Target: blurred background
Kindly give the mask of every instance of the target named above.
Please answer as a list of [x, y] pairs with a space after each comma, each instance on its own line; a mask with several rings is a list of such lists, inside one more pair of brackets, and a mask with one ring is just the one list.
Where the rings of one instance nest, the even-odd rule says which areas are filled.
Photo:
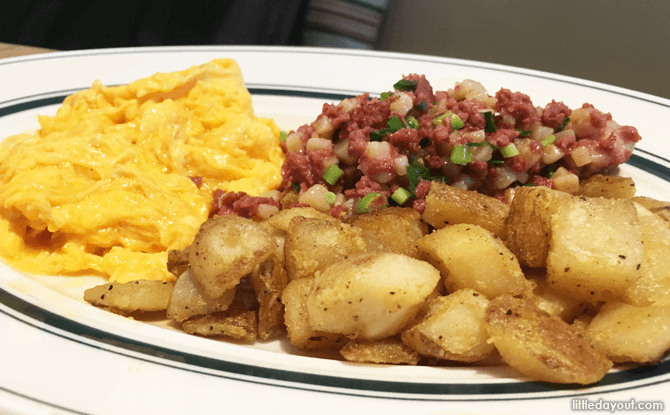
[[95, 0], [7, 0], [0, 5], [0, 42], [63, 50], [134, 46], [234, 44], [318, 46], [381, 50], [449, 57], [503, 64], [567, 75], [670, 98], [670, 1], [664, 0], [335, 0], [116, 0], [112, 2]]

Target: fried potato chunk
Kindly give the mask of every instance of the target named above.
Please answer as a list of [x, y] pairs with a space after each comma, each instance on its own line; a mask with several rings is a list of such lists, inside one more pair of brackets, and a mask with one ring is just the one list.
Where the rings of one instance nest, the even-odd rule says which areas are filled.
[[249, 280], [245, 277], [235, 289], [235, 293], [233, 301], [225, 311], [219, 311], [204, 315], [200, 315], [194, 316], [182, 322], [181, 326], [185, 333], [209, 337], [229, 337], [247, 343], [254, 343], [258, 335], [258, 322], [257, 313], [258, 305], [255, 294], [252, 288]]
[[545, 267], [551, 239], [551, 216], [558, 207], [557, 201], [561, 199], [567, 199], [571, 197], [566, 193], [550, 189], [543, 186], [536, 187], [520, 187], [516, 189], [510, 206], [509, 213], [505, 221], [505, 244], [515, 255], [522, 265], [530, 267]]
[[442, 228], [418, 240], [418, 246], [422, 258], [437, 268], [443, 276], [445, 289], [450, 292], [465, 288], [470, 288], [491, 299], [505, 293], [514, 294], [521, 294], [526, 289], [526, 281], [516, 258], [497, 236], [489, 231], [477, 225], [459, 224]]
[[583, 301], [592, 302], [624, 298], [627, 287], [639, 277], [644, 253], [639, 222], [635, 206], [630, 200], [578, 197], [574, 197], [559, 201], [559, 208], [551, 220], [551, 245], [547, 260], [548, 279], [553, 288]]
[[426, 205], [422, 216], [425, 222], [438, 229], [451, 225], [464, 223], [478, 225], [503, 238], [505, 230], [504, 223], [509, 210], [508, 206], [496, 199], [474, 191], [465, 190], [439, 182], [433, 181], [429, 192], [425, 199]]
[[615, 362], [658, 363], [670, 348], [670, 306], [653, 306], [639, 307], [618, 302], [611, 302], [602, 306], [599, 312], [591, 321], [586, 330], [586, 334], [595, 346]]
[[487, 342], [489, 337], [485, 327], [484, 319], [489, 302], [484, 296], [471, 289], [463, 289], [449, 295], [433, 299], [429, 304], [429, 311], [424, 317], [409, 328], [402, 332], [402, 340], [409, 347], [423, 355], [441, 359], [465, 362], [474, 362], [485, 359], [494, 354], [495, 347]]
[[193, 277], [189, 268], [179, 278], [176, 282], [169, 301], [167, 309], [167, 317], [176, 321], [181, 322], [193, 316], [207, 314], [219, 311], [225, 311], [234, 300], [236, 289], [232, 288], [224, 292], [220, 297], [212, 299], [206, 296], [198, 282]]
[[331, 221], [332, 222], [339, 222], [339, 220], [312, 207], [295, 207], [293, 208], [281, 210], [268, 218], [268, 222], [280, 230], [287, 231], [293, 218], [298, 217], [313, 218]]
[[341, 348], [346, 343], [346, 338], [340, 334], [334, 333], [328, 333], [312, 329], [309, 320], [306, 303], [312, 288], [312, 278], [303, 278], [289, 282], [283, 291], [281, 298], [285, 308], [284, 320], [286, 325], [289, 340], [292, 345], [300, 349], [309, 350], [321, 350]]
[[608, 175], [596, 174], [581, 182], [578, 191], [572, 194], [579, 196], [612, 198], [617, 199], [632, 199], [636, 193], [636, 186], [632, 178]]
[[636, 203], [637, 212], [641, 228], [641, 236], [644, 247], [644, 256], [640, 270], [641, 276], [631, 285], [626, 289], [626, 302], [639, 306], [654, 305], [670, 305], [670, 228], [666, 227], [663, 219]]
[[666, 222], [666, 226], [670, 226], [670, 202], [665, 201], [661, 201], [648, 197], [641, 196], [631, 199], [633, 202], [638, 203], [653, 213], [657, 215]]
[[367, 246], [368, 252], [380, 253], [385, 252], [403, 254], [413, 257], [418, 257], [416, 242], [428, 232], [427, 224], [421, 220], [421, 215], [413, 208], [390, 207], [380, 210], [353, 216], [346, 222], [362, 229]]
[[228, 337], [248, 343], [252, 343], [256, 340], [257, 334], [257, 324], [255, 311], [251, 310], [239, 310], [235, 307], [231, 307], [229, 310], [190, 318], [182, 323], [182, 328], [186, 334], [198, 335], [207, 337], [222, 336]]
[[315, 272], [345, 257], [365, 252], [367, 246], [361, 229], [348, 224], [323, 219], [302, 217], [298, 216], [293, 219], [288, 229], [284, 246], [285, 266], [289, 280], [313, 276]]
[[350, 340], [340, 351], [341, 355], [348, 361], [363, 363], [394, 364], [416, 365], [420, 359], [419, 354], [404, 344], [401, 340], [396, 337], [392, 337], [378, 340], [362, 340], [358, 339]]
[[258, 334], [261, 339], [266, 340], [277, 337], [285, 332], [283, 318], [284, 312], [284, 308], [281, 302], [281, 295], [287, 283], [287, 278], [285, 269], [278, 252], [257, 267], [248, 277], [251, 284], [254, 290], [259, 304], [258, 315]]
[[588, 340], [575, 329], [556, 316], [551, 315], [533, 305], [531, 301], [504, 295], [492, 301], [486, 313], [486, 329], [492, 342], [506, 363], [520, 373], [534, 380], [558, 383], [592, 384], [602, 379], [612, 366], [612, 362], [590, 344]]
[[176, 277], [178, 277], [189, 268], [189, 256], [190, 246], [189, 246], [182, 250], [172, 250], [168, 251], [167, 267], [169, 272], [170, 272]]
[[526, 269], [524, 272], [528, 282], [527, 290], [523, 293], [523, 297], [529, 299], [539, 308], [551, 314], [559, 317], [563, 320], [569, 323], [582, 313], [590, 311], [592, 308], [590, 304], [579, 301], [568, 295], [555, 291], [546, 280], [546, 270], [542, 268], [536, 268], [534, 269]]
[[87, 289], [84, 293], [84, 300], [95, 306], [100, 307], [107, 308], [111, 311], [120, 311], [120, 314], [128, 313], [136, 311], [161, 311], [167, 309], [169, 299], [176, 282], [167, 282], [151, 280], [138, 280], [125, 283], [110, 283], [104, 284]]
[[427, 263], [401, 254], [362, 254], [344, 259], [322, 270], [315, 275], [312, 289], [307, 302], [307, 310], [311, 327], [316, 330], [342, 334], [364, 339], [379, 339], [397, 334], [415, 317], [425, 299], [433, 292], [440, 279], [439, 271]]
[[216, 216], [203, 224], [195, 237], [190, 249], [189, 259], [192, 275], [202, 288], [205, 295], [210, 298], [218, 298], [226, 291], [236, 286], [243, 277], [252, 272], [255, 267], [267, 259], [276, 250], [276, 240], [258, 224], [248, 219], [235, 216]]

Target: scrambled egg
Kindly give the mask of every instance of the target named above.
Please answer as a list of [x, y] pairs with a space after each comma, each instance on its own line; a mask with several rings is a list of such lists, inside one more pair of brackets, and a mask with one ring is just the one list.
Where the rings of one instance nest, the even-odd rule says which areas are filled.
[[209, 214], [213, 190], [244, 191], [254, 196], [277, 187], [281, 181], [281, 168], [284, 158], [279, 142], [279, 128], [272, 120], [255, 117], [251, 97], [245, 86], [240, 69], [233, 60], [220, 59], [179, 72], [159, 73], [124, 86], [106, 87], [96, 81], [91, 88], [68, 97], [53, 117], [39, 116], [41, 128], [37, 133], [12, 136], [0, 143], [0, 253], [7, 262], [20, 270], [33, 273], [70, 275], [99, 273], [119, 282], [139, 279], [170, 280], [175, 278], [166, 269], [167, 250], [187, 247]]

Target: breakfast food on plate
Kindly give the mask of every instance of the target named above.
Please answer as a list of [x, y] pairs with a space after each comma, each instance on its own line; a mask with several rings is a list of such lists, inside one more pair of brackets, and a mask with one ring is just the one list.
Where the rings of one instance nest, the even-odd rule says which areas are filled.
[[[378, 99], [365, 94], [325, 106], [313, 123], [283, 133], [269, 120], [255, 118], [237, 66], [225, 59], [175, 74], [159, 75], [116, 89], [98, 85], [67, 100], [55, 118], [43, 118], [39, 134], [12, 137], [3, 145], [2, 186], [4, 235], [3, 255], [42, 260], [54, 268], [39, 268], [39, 272], [94, 271], [111, 274], [112, 282], [87, 290], [84, 299], [95, 306], [139, 319], [142, 311], [162, 311], [187, 333], [248, 343], [285, 337], [296, 351], [331, 351], [348, 361], [408, 365], [459, 362], [467, 364], [500, 358], [526, 378], [550, 382], [588, 384], [598, 382], [616, 362], [655, 363], [670, 349], [670, 270], [662, 259], [670, 255], [666, 202], [637, 196], [632, 179], [602, 174], [627, 160], [640, 137], [634, 127], [622, 126], [590, 105], [573, 110], [556, 100], [538, 109], [525, 94], [502, 89], [492, 96], [476, 81], [463, 81], [448, 91], [434, 91], [424, 76], [407, 75]], [[103, 169], [91, 157], [109, 149], [114, 168]], [[23, 149], [41, 149], [42, 164], [20, 157]], [[154, 255], [159, 265], [136, 265], [132, 256]], [[51, 190], [45, 193], [17, 191], [27, 183]], [[67, 193], [44, 177], [57, 177], [70, 186]], [[135, 204], [135, 210], [118, 219], [125, 204]], [[69, 140], [88, 130], [83, 142]], [[157, 209], [155, 216], [143, 215], [144, 209]], [[646, 321], [641, 327], [619, 322]], [[144, 244], [132, 252], [136, 239]]]
[[41, 274], [99, 273], [116, 282], [141, 279], [170, 280], [175, 278], [166, 268], [167, 251], [190, 245], [200, 226], [208, 217], [214, 190], [243, 191], [255, 196], [277, 187], [281, 181], [280, 170], [284, 158], [278, 140], [280, 130], [272, 120], [255, 117], [239, 66], [231, 59], [220, 59], [182, 71], [156, 74], [123, 86], [107, 87], [96, 81], [91, 88], [68, 96], [55, 115], [38, 117], [41, 128], [34, 134], [22, 134], [7, 138], [0, 145], [0, 252], [5, 260], [20, 270]]

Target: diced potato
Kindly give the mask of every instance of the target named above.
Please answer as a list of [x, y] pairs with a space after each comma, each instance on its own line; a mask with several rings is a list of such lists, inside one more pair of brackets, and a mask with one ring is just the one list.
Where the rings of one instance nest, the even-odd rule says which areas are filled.
[[192, 275], [202, 288], [204, 294], [210, 298], [218, 298], [226, 291], [236, 286], [243, 277], [252, 272], [255, 267], [265, 261], [276, 250], [276, 240], [258, 224], [249, 219], [232, 216], [216, 216], [202, 225], [191, 246], [189, 258]]
[[644, 246], [644, 256], [640, 270], [641, 276], [631, 285], [627, 287], [625, 301], [638, 306], [655, 305], [670, 305], [670, 228], [666, 227], [663, 219], [636, 203], [637, 212], [641, 228], [641, 236]]
[[533, 380], [560, 383], [592, 384], [602, 379], [612, 366], [612, 362], [590, 344], [588, 340], [574, 328], [556, 316], [551, 315], [533, 305], [531, 301], [504, 295], [492, 301], [486, 313], [486, 328], [492, 342], [506, 363], [517, 371]]
[[302, 278], [290, 282], [283, 291], [281, 300], [285, 308], [284, 320], [286, 325], [289, 340], [292, 345], [300, 349], [309, 350], [315, 350], [336, 349], [342, 347], [346, 342], [346, 338], [340, 334], [334, 333], [329, 333], [313, 330], [310, 325], [306, 305], [309, 294], [312, 288], [312, 278]]
[[611, 302], [604, 305], [588, 326], [586, 333], [596, 347], [612, 360], [617, 362], [657, 363], [670, 349], [670, 306], [653, 306], [639, 307], [617, 302]]
[[505, 230], [504, 223], [509, 210], [508, 206], [496, 199], [474, 191], [465, 190], [439, 182], [433, 181], [425, 201], [426, 203], [423, 215], [423, 220], [437, 229], [450, 225], [465, 223], [478, 225], [503, 238]]
[[206, 296], [188, 268], [179, 278], [176, 282], [169, 301], [167, 309], [167, 317], [176, 321], [181, 322], [193, 316], [207, 314], [218, 311], [225, 311], [232, 302], [235, 297], [236, 288], [230, 289], [223, 293], [220, 297], [213, 299]]
[[635, 197], [631, 200], [636, 203], [638, 203], [653, 213], [657, 215], [666, 222], [666, 226], [670, 226], [670, 202], [662, 201], [657, 200], [649, 197], [639, 196], [641, 197]]
[[516, 258], [497, 236], [489, 231], [476, 225], [458, 224], [440, 229], [418, 240], [418, 247], [422, 257], [440, 271], [444, 279], [444, 285], [448, 292], [466, 288], [472, 289], [491, 299], [505, 293], [516, 295], [522, 293], [526, 287], [526, 281]]
[[296, 217], [315, 218], [335, 222], [339, 222], [339, 220], [312, 207], [295, 207], [293, 208], [280, 210], [278, 213], [274, 214], [268, 218], [268, 222], [274, 226], [287, 232], [290, 225], [291, 220]]
[[361, 229], [348, 224], [315, 218], [295, 217], [288, 229], [284, 247], [285, 265], [289, 280], [313, 276], [315, 272], [345, 257], [365, 252], [367, 246]]
[[579, 315], [588, 311], [592, 308], [588, 303], [581, 302], [565, 294], [556, 292], [546, 280], [546, 269], [525, 269], [525, 275], [529, 283], [526, 291], [522, 297], [529, 299], [539, 308], [551, 314], [559, 317], [563, 320], [570, 323]]
[[357, 339], [351, 340], [339, 351], [347, 361], [365, 363], [390, 364], [396, 364], [415, 365], [420, 361], [420, 356], [396, 337], [377, 340], [361, 340]]
[[622, 199], [630, 199], [634, 197], [636, 193], [636, 187], [632, 178], [607, 175], [596, 174], [584, 180], [580, 183], [579, 190], [574, 194], [578, 196], [611, 198]]
[[551, 215], [556, 212], [559, 199], [569, 199], [571, 195], [542, 186], [537, 187], [519, 187], [515, 191], [505, 223], [506, 230], [505, 243], [516, 256], [522, 265], [530, 267], [545, 267], [551, 239]]
[[157, 311], [166, 310], [170, 296], [175, 285], [173, 281], [167, 282], [152, 280], [138, 280], [125, 283], [110, 283], [104, 284], [87, 289], [84, 293], [84, 300], [95, 306], [100, 307], [107, 308], [111, 311], [120, 311], [122, 314], [137, 311]]
[[178, 277], [189, 268], [189, 256], [190, 246], [182, 250], [172, 250], [168, 251], [167, 268], [169, 272]]
[[635, 207], [630, 200], [576, 197], [561, 201], [558, 211], [552, 216], [551, 245], [547, 261], [548, 281], [556, 291], [568, 294], [583, 301], [592, 302], [624, 298], [626, 290], [639, 276], [644, 253], [639, 222]]
[[268, 259], [256, 268], [249, 276], [249, 280], [255, 292], [259, 304], [258, 317], [258, 334], [261, 339], [266, 340], [277, 337], [285, 331], [283, 320], [284, 308], [281, 302], [281, 295], [287, 283], [287, 278], [285, 268], [278, 254], [275, 254]]
[[416, 210], [411, 208], [390, 207], [376, 211], [353, 216], [346, 222], [362, 229], [367, 246], [368, 252], [380, 253], [385, 252], [404, 254], [416, 258], [418, 254], [416, 243], [421, 237], [427, 234], [428, 230], [426, 223], [422, 221], [421, 216]]
[[344, 259], [318, 272], [314, 278], [313, 286], [307, 302], [307, 309], [311, 327], [316, 330], [342, 334], [364, 339], [379, 339], [397, 334], [415, 317], [425, 299], [433, 292], [440, 279], [439, 272], [428, 263], [400, 254], [363, 254]]
[[431, 301], [427, 315], [402, 333], [402, 341], [411, 348], [423, 355], [442, 359], [466, 362], [476, 362], [487, 358], [494, 354], [495, 347], [487, 342], [489, 337], [484, 325], [485, 314], [489, 301], [482, 295], [473, 290], [464, 289], [443, 297], [438, 297]]

